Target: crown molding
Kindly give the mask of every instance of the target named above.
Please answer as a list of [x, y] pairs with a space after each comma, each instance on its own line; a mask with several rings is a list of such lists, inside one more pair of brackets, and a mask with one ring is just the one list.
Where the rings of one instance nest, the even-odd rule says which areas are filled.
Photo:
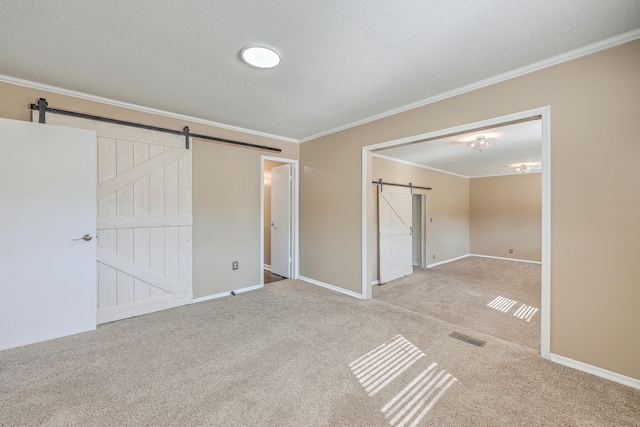
[[[497, 174], [476, 176], [468, 176], [444, 170], [435, 168], [420, 164], [408, 161], [374, 153], [371, 153], [372, 157], [374, 157], [407, 165], [425, 169], [437, 172], [455, 176], [464, 178], [468, 179], [487, 178], [492, 177], [515, 176], [525, 175], [515, 172], [511, 171]], [[526, 175], [541, 174], [543, 172], [540, 170], [536, 170], [528, 173]]]
[[640, 29], [638, 29], [562, 54], [504, 73], [449, 91], [385, 112], [345, 125], [304, 138], [300, 139], [300, 143], [303, 143], [387, 117], [463, 94], [533, 72], [609, 49], [640, 38]]
[[0, 82], [2, 82], [63, 95], [128, 109], [191, 122], [224, 129], [258, 136], [291, 143], [300, 143], [299, 140], [229, 125], [191, 116], [171, 112], [152, 108], [111, 99], [40, 83], [26, 80], [4, 75], [0, 75]]
[[374, 153], [372, 153], [372, 157], [376, 157], [382, 159], [395, 162], [404, 164], [429, 170], [437, 172], [455, 176], [469, 179], [470, 177], [465, 175], [459, 174], [452, 172], [431, 167], [416, 163], [387, 156]]

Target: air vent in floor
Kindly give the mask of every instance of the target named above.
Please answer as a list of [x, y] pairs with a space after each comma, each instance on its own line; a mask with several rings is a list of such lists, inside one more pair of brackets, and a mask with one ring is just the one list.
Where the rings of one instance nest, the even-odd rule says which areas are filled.
[[479, 347], [483, 347], [486, 343], [485, 341], [482, 341], [457, 332], [450, 333], [450, 337], [460, 340]]

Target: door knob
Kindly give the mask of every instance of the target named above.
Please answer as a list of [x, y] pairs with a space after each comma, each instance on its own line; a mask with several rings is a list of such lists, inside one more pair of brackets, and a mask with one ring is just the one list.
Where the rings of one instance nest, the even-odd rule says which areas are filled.
[[274, 222], [271, 222], [271, 226], [275, 228], [275, 226]]
[[86, 234], [82, 237], [77, 239], [72, 239], [72, 241], [77, 241], [81, 240], [88, 241], [92, 240], [92, 236], [90, 234]]

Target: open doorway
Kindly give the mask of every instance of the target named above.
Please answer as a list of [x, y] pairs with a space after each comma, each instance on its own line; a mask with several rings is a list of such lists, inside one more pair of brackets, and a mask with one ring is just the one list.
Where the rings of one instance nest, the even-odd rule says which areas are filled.
[[426, 194], [412, 194], [412, 201], [412, 266], [418, 268], [424, 268], [426, 265], [426, 261], [425, 256], [426, 250], [425, 246], [426, 242], [425, 230], [426, 216]]
[[[372, 179], [378, 179], [403, 181], [397, 167], [389, 168], [383, 177], [374, 167], [374, 157], [384, 157], [378, 150], [394, 147], [401, 149], [413, 143], [419, 143], [472, 132], [479, 134], [490, 129], [516, 123], [537, 120], [541, 129], [538, 138], [538, 148], [541, 152], [538, 173], [541, 196], [540, 245], [541, 262], [537, 264], [538, 290], [540, 301], [538, 316], [540, 323], [539, 339], [541, 356], [549, 359], [550, 253], [550, 156], [549, 107], [536, 109], [438, 131], [365, 147], [363, 149], [363, 294], [365, 298], [371, 297], [371, 279], [375, 279], [376, 248], [375, 243], [377, 237], [372, 226], [373, 216], [370, 209], [374, 192], [371, 188]], [[457, 214], [441, 215], [440, 201], [434, 199], [434, 206], [429, 206], [429, 214], [425, 216], [428, 237], [434, 241], [433, 248], [428, 245], [427, 260], [429, 267], [465, 258], [472, 259], [473, 254], [469, 247], [469, 231], [462, 233], [457, 246], [455, 233], [438, 233], [464, 216]], [[525, 301], [512, 302], [507, 298], [501, 298], [499, 303], [488, 300], [484, 305], [493, 309], [492, 303], [500, 310], [508, 307], [517, 313], [508, 313], [529, 322], [531, 312], [535, 312], [537, 307], [533, 308], [520, 303]], [[418, 185], [433, 185], [434, 190], [449, 194], [445, 180], [454, 181], [456, 173], [450, 173], [450, 179], [445, 177], [441, 182], [422, 182]], [[458, 179], [462, 184], [468, 186], [469, 176], [461, 176], [467, 179]], [[474, 268], [481, 267], [472, 265], [472, 276], [476, 275]], [[445, 250], [441, 249], [443, 243], [450, 245]], [[466, 209], [468, 210], [469, 197], [467, 192]], [[464, 142], [456, 142], [465, 150]], [[504, 262], [497, 255], [491, 258]], [[504, 164], [505, 168], [517, 166]], [[504, 258], [514, 258], [507, 254]], [[450, 208], [456, 203], [449, 203]], [[450, 302], [456, 304], [456, 300]]]
[[297, 195], [298, 181], [297, 161], [263, 156], [262, 161], [261, 246], [262, 260], [261, 265], [263, 285], [290, 278], [297, 278], [298, 272], [298, 199]]

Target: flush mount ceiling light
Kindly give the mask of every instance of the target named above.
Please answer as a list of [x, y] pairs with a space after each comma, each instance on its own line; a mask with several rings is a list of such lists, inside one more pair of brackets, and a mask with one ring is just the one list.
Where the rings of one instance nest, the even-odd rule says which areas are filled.
[[471, 141], [469, 141], [465, 144], [471, 149], [477, 151], [482, 151], [489, 148], [495, 139], [496, 138], [485, 138], [485, 136], [477, 136], [475, 140]]
[[259, 68], [272, 68], [276, 66], [280, 63], [280, 57], [277, 51], [272, 47], [265, 45], [251, 44], [242, 48], [240, 55], [244, 62], [252, 66]]
[[519, 173], [525, 174], [529, 172], [533, 169], [533, 167], [532, 165], [522, 164], [520, 165], [515, 167], [515, 170]]

